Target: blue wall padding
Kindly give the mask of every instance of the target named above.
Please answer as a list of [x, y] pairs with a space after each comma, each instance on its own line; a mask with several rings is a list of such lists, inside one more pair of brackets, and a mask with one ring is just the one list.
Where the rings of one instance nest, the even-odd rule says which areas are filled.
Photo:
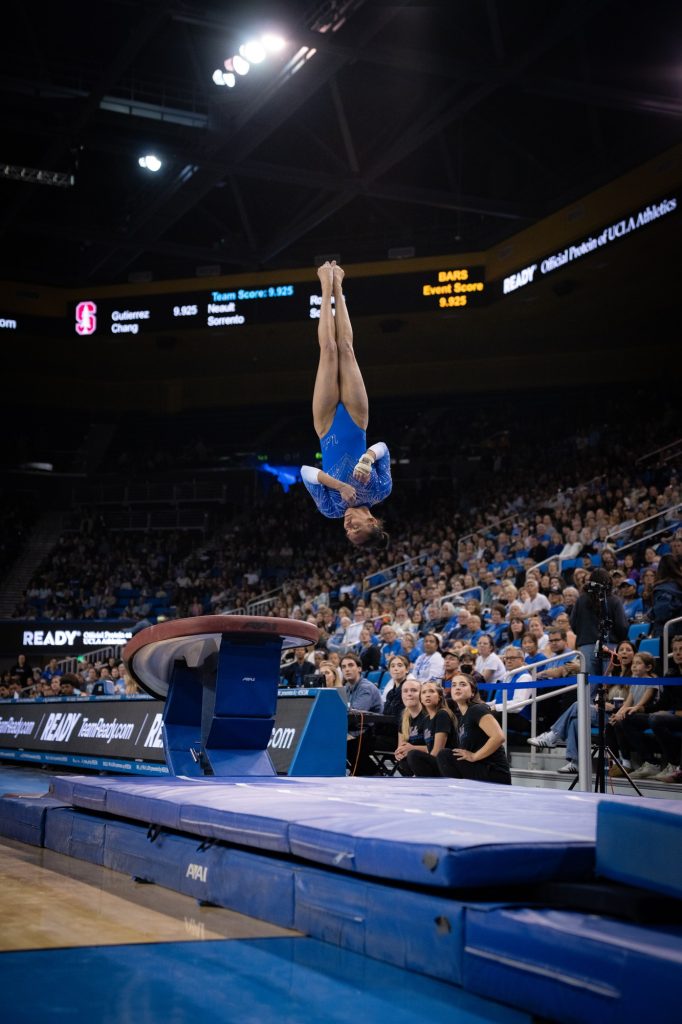
[[132, 823], [114, 822], [107, 825], [104, 861], [106, 866], [144, 881], [153, 882], [201, 901], [212, 903], [289, 928], [293, 927], [293, 872], [290, 864], [256, 854], [215, 846], [203, 848], [196, 838], [161, 833], [153, 842], [147, 837], [147, 830]]
[[295, 893], [295, 927], [306, 934], [406, 969], [461, 985], [465, 910], [465, 903], [439, 896], [386, 886], [349, 876], [334, 875], [300, 865], [296, 870]]
[[65, 806], [62, 802], [47, 796], [22, 796], [4, 795], [0, 801], [0, 835], [36, 846], [42, 847], [44, 843], [44, 835], [46, 814], [47, 810]]
[[452, 780], [322, 778], [224, 779], [185, 779], [67, 778], [54, 780], [54, 794], [79, 806], [100, 806], [110, 814], [279, 853], [289, 853], [319, 863], [386, 879], [453, 887], [589, 878], [593, 871], [597, 806], [601, 800], [615, 799], [597, 794], [506, 787]]
[[96, 815], [83, 812], [75, 812], [67, 807], [57, 810], [49, 811], [46, 816], [44, 840], [44, 847], [59, 853], [100, 865], [104, 863], [105, 838], [107, 823]]
[[469, 909], [466, 914], [463, 984], [467, 990], [522, 1008], [545, 1019], [578, 1024], [593, 1021], [602, 1024], [639, 1024], [651, 1020], [659, 1024], [679, 1024], [682, 977], [682, 928], [647, 927], [587, 914], [559, 911], [503, 908], [490, 910]]
[[[597, 827], [596, 870], [601, 876], [682, 899], [682, 805], [678, 801], [645, 800], [602, 803], [598, 808]], [[640, 840], [646, 834], [646, 842]]]
[[194, 837], [160, 832], [152, 842], [145, 826], [130, 822], [101, 819], [89, 812], [60, 808], [49, 831], [52, 849], [93, 862], [95, 845], [100, 843], [98, 863], [139, 880], [154, 883], [180, 893], [289, 928], [295, 928], [311, 936], [427, 976], [461, 984], [465, 903], [430, 893], [400, 890], [356, 877], [330, 873], [318, 868], [219, 844], [205, 846]]

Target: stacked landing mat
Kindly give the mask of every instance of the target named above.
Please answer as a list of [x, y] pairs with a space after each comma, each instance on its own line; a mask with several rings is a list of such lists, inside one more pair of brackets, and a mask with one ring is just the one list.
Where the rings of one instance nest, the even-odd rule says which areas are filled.
[[[646, 849], [650, 812], [661, 815], [658, 825], [679, 838], [679, 805], [545, 790], [515, 789], [447, 780], [351, 779], [173, 780], [70, 777], [54, 780], [52, 803], [32, 801], [34, 815], [43, 817], [44, 845], [220, 905], [269, 920], [381, 960], [459, 985], [465, 989], [557, 1021], [641, 1022], [643, 1014], [662, 1024], [680, 1019], [679, 1008], [669, 997], [682, 980], [682, 927], [659, 925], [590, 913], [589, 893], [600, 877], [615, 877], [594, 838], [615, 825]], [[563, 883], [583, 892], [579, 910], [553, 909], [542, 899], [543, 888]], [[648, 878], [628, 867], [630, 885], [648, 887]], [[614, 811], [626, 807], [634, 819], [624, 822]], [[631, 892], [619, 883], [610, 883], [612, 895]], [[0, 831], [10, 814], [0, 800]], [[679, 906], [679, 891], [669, 897], [673, 913]], [[624, 839], [609, 838], [615, 854]]]

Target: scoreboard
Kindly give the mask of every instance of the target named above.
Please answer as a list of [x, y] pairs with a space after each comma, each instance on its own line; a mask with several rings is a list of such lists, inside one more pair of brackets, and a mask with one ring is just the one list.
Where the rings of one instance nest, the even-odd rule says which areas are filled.
[[[86, 294], [71, 306], [68, 316], [71, 331], [81, 336], [106, 336], [135, 335], [186, 329], [231, 331], [246, 326], [314, 320], [320, 316], [321, 295], [315, 283], [293, 283], [283, 278], [279, 283], [232, 287], [225, 285], [217, 288], [178, 293], [137, 294], [126, 297], [90, 299]], [[446, 266], [438, 270], [359, 277], [344, 281], [344, 293], [351, 316], [431, 312], [439, 315], [483, 304], [487, 298], [483, 267]]]

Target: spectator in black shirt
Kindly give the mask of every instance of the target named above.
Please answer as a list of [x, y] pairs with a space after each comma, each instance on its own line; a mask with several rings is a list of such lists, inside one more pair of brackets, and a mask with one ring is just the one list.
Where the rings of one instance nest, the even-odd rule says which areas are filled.
[[491, 710], [480, 698], [477, 685], [470, 677], [460, 674], [452, 683], [451, 691], [460, 713], [458, 745], [451, 749], [442, 750], [435, 759], [441, 776], [511, 785], [511, 777], [509, 765], [504, 748], [505, 736]]
[[570, 613], [570, 625], [576, 636], [576, 647], [585, 655], [587, 673], [599, 674], [599, 670], [607, 666], [597, 666], [595, 647], [600, 635], [601, 617], [607, 617], [610, 621], [608, 635], [604, 638], [606, 643], [618, 643], [628, 637], [628, 623], [621, 599], [612, 593], [612, 582], [610, 574], [605, 569], [597, 568], [591, 572], [587, 588], [578, 598]]

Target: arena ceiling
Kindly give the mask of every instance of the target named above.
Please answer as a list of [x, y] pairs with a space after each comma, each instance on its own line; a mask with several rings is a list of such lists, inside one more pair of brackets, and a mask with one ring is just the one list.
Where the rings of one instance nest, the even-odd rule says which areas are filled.
[[[413, 253], [422, 256], [484, 250], [680, 142], [682, 118], [682, 7], [676, 0], [624, 5], [621, 0], [450, 0], [438, 4], [329, 0], [317, 3], [199, 3], [176, 0], [72, 0], [4, 6], [0, 77], [3, 128], [0, 223], [2, 279], [66, 285], [191, 277], [216, 267], [223, 274], [309, 265], [328, 253], [352, 263]], [[281, 34], [286, 45], [228, 88], [215, 85], [211, 77], [244, 42], [267, 31]], [[164, 163], [156, 175], [139, 167], [138, 157], [154, 152]]]

